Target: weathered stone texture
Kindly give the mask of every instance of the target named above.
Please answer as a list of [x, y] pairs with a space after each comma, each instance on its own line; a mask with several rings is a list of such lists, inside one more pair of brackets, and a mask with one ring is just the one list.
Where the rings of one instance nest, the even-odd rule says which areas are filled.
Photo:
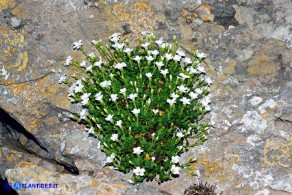
[[[51, 190], [46, 194], [61, 194], [67, 191], [71, 194], [134, 194], [134, 187], [125, 182], [130, 177], [101, 166], [105, 156], [97, 147], [99, 141], [87, 135], [83, 127], [69, 120], [69, 113], [79, 111], [81, 106], [69, 104], [65, 86], [57, 84], [62, 73], [72, 75], [75, 71], [62, 66], [67, 55], [82, 58], [77, 52], [72, 51], [72, 42], [82, 39], [87, 50], [91, 52], [90, 43], [92, 39], [105, 39], [116, 31], [121, 32], [126, 39], [135, 40], [139, 31], [150, 30], [169, 41], [175, 35], [183, 46], [192, 50], [199, 49], [208, 54], [204, 64], [214, 82], [211, 88], [212, 110], [204, 120], [209, 120], [212, 126], [209, 139], [205, 144], [184, 155], [184, 159], [193, 158], [197, 159], [192, 166], [192, 171], [198, 175], [194, 177], [187, 172], [183, 173], [179, 177], [160, 185], [154, 182], [145, 184], [135, 193], [146, 194], [158, 194], [163, 193], [180, 194], [192, 183], [201, 180], [217, 185], [218, 189], [226, 194], [292, 194], [291, 167], [292, 91], [292, 11], [292, 0], [273, 0], [181, 1], [172, 0], [142, 1], [133, 0], [121, 1], [114, 0], [96, 1], [99, 6], [89, 6], [80, 0], [41, 0], [37, 1], [27, 0], [0, 0], [0, 107], [23, 126], [30, 136], [25, 136], [15, 128], [5, 126], [5, 121], [0, 121], [0, 174], [11, 182], [16, 181], [46, 181], [59, 182], [61, 189]], [[32, 190], [21, 190], [19, 194], [36, 194], [41, 192]], [[68, 170], [72, 173], [81, 175], [69, 175]]]

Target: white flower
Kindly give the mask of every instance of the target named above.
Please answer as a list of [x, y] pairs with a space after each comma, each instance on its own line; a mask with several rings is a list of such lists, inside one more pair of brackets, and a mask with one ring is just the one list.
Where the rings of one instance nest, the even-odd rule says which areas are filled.
[[165, 57], [168, 61], [172, 59], [173, 58], [171, 53], [167, 53], [164, 55]]
[[150, 98], [145, 102], [148, 104], [152, 103], [151, 102], [151, 99]]
[[96, 45], [103, 40], [100, 39], [99, 41], [93, 40], [91, 42], [92, 44]]
[[126, 45], [123, 43], [121, 43], [121, 44], [116, 42], [114, 45], [111, 45], [116, 49], [124, 49], [122, 48]]
[[184, 137], [184, 136], [182, 132], [178, 132], [177, 131], [176, 136], [180, 138]]
[[60, 78], [58, 82], [60, 83], [58, 84], [60, 84], [66, 80], [66, 74], [63, 74]]
[[175, 55], [173, 58], [174, 61], [179, 62], [181, 60], [181, 56], [179, 55]]
[[110, 86], [111, 86], [111, 81], [104, 81], [100, 83], [100, 86], [104, 88]]
[[102, 101], [103, 96], [101, 92], [97, 93], [95, 96], [95, 100], [100, 101]]
[[115, 68], [120, 70], [127, 66], [126, 63], [122, 62], [123, 63], [119, 63], [114, 66]]
[[151, 73], [146, 73], [146, 76], [149, 80], [151, 78], [153, 74]]
[[185, 73], [180, 73], [179, 76], [181, 76], [182, 80], [184, 80], [188, 78], [190, 78], [190, 76], [183, 74]]
[[72, 56], [69, 56], [66, 58], [66, 62], [65, 60], [64, 66], [69, 66], [73, 59]]
[[205, 105], [205, 110], [208, 111], [212, 110], [211, 109], [211, 108], [208, 104], [206, 107]]
[[201, 59], [206, 57], [206, 54], [202, 52], [201, 53], [197, 51], [199, 50], [196, 50], [197, 56], [197, 57], [201, 58]]
[[133, 170], [134, 174], [138, 176], [144, 176], [145, 169], [142, 168], [142, 169], [139, 167], [137, 167], [137, 168]]
[[205, 73], [206, 72], [204, 67], [200, 65], [197, 67], [197, 70], [202, 73]]
[[186, 104], [190, 104], [190, 99], [189, 99], [185, 97], [184, 97], [179, 100], [185, 105]]
[[170, 103], [168, 104], [173, 105], [175, 102], [176, 104], [176, 99], [167, 99], [167, 103]]
[[204, 79], [207, 84], [210, 85], [211, 85], [213, 81], [212, 80], [210, 77], [205, 77]]
[[141, 46], [145, 49], [147, 49], [150, 44], [151, 43], [145, 42], [147, 43], [141, 44]]
[[118, 127], [122, 127], [122, 121], [120, 120], [119, 119], [116, 123], [116, 124]]
[[81, 103], [83, 106], [87, 104], [88, 104], [89, 98], [89, 96], [92, 94], [90, 93], [84, 93], [80, 98], [82, 99]]
[[141, 61], [142, 57], [138, 56], [134, 56], [136, 57], [132, 59], [136, 60], [135, 61], [139, 63]]
[[211, 103], [210, 97], [208, 96], [207, 96], [200, 101], [203, 106], [206, 107], [207, 107], [209, 103]]
[[173, 99], [176, 99], [180, 96], [175, 93], [172, 93], [171, 96]]
[[164, 69], [166, 70], [161, 70], [160, 72], [163, 76], [167, 76], [165, 75], [169, 73], [168, 69]]
[[101, 57], [100, 56], [100, 60], [95, 62], [94, 65], [94, 66], [101, 67], [101, 66], [103, 62]]
[[171, 162], [174, 163], [178, 163], [180, 161], [180, 157], [178, 156], [172, 156]]
[[159, 52], [158, 50], [152, 50], [154, 51], [149, 51], [149, 53], [155, 56], [156, 56], [160, 53]]
[[93, 134], [94, 134], [94, 128], [92, 126], [89, 130], [88, 128], [88, 133]]
[[110, 114], [106, 116], [108, 117], [105, 118], [106, 121], [112, 121], [113, 117], [114, 116]]
[[111, 40], [109, 41], [115, 42], [115, 43], [119, 41], [119, 37], [113, 37], [109, 39]]
[[154, 42], [159, 46], [163, 44], [164, 42], [163, 38], [161, 38], [158, 40]]
[[77, 41], [79, 42], [74, 42], [73, 47], [73, 49], [78, 49], [76, 50], [80, 49], [81, 45], [82, 47], [82, 40]]
[[88, 72], [92, 72], [92, 70], [93, 66], [91, 65], [87, 67], [86, 70]]
[[195, 92], [199, 95], [204, 92], [203, 91], [201, 88], [197, 88], [196, 87]]
[[111, 94], [110, 96], [112, 101], [114, 101], [115, 102], [118, 98], [117, 94]]
[[172, 173], [176, 175], [180, 173], [178, 172], [182, 169], [180, 167], [173, 165], [172, 164], [171, 171]]
[[160, 69], [163, 65], [164, 66], [163, 62], [155, 62], [156, 66]]
[[75, 93], [82, 92], [82, 90], [84, 86], [81, 81], [82, 80], [78, 80], [78, 82], [77, 80], [75, 84], [74, 91]]
[[151, 157], [151, 160], [154, 161], [155, 161], [155, 157]]
[[151, 56], [146, 56], [146, 60], [149, 62], [153, 61], [155, 59]]
[[127, 48], [123, 50], [125, 53], [130, 54], [133, 50], [134, 49], [128, 48]]
[[119, 41], [120, 35], [122, 34], [118, 33], [116, 33], [112, 34], [109, 38], [112, 42], [116, 42]]
[[184, 58], [184, 63], [187, 64], [192, 64], [192, 62], [190, 58]]
[[152, 110], [155, 115], [160, 111], [158, 109], [152, 109]]
[[115, 77], [113, 76], [115, 75], [111, 73], [109, 76], [111, 78]]
[[[7, 76], [8, 75], [9, 76], [10, 72], [9, 74], [8, 72], [4, 67], [4, 65], [1, 70], [0, 69], [1, 73], [2, 76]], [[7, 81], [6, 77], [5, 78]], [[54, 72], [54, 71], [53, 70], [53, 72]], [[7, 78], [8, 78], [8, 77], [7, 77]]]
[[182, 85], [179, 86], [177, 86], [177, 88], [180, 92], [185, 93], [190, 89]]
[[86, 67], [86, 61], [82, 61], [80, 64], [81, 67]]
[[88, 115], [88, 110], [87, 109], [83, 109], [80, 114], [80, 121], [82, 119], [86, 119], [87, 113]]
[[176, 52], [179, 56], [184, 57], [185, 55], [185, 53], [180, 47]]
[[192, 99], [196, 99], [198, 96], [198, 94], [193, 92], [190, 92], [189, 95], [191, 98]]
[[120, 88], [120, 93], [124, 95], [126, 94], [126, 88], [122, 88], [121, 90]]
[[109, 138], [113, 141], [117, 141], [118, 139], [118, 134], [112, 134], [111, 138]]
[[88, 57], [93, 58], [95, 58], [96, 57], [94, 53], [92, 51], [89, 55], [88, 53]]
[[133, 100], [139, 95], [137, 94], [130, 94], [128, 97], [129, 99]]
[[132, 110], [132, 112], [134, 115], [138, 115], [140, 113], [140, 109], [135, 108], [135, 109]]
[[112, 154], [108, 157], [106, 159], [105, 163], [109, 163], [113, 162], [114, 158], [115, 158], [115, 154], [114, 153]]
[[193, 67], [189, 67], [185, 70], [189, 71], [191, 74], [198, 74], [199, 73], [197, 69], [194, 69]]
[[137, 147], [133, 149], [133, 153], [138, 155], [142, 153], [144, 150], [141, 149], [141, 147]]
[[172, 45], [168, 43], [162, 43], [160, 47], [163, 48], [169, 47], [170, 49], [172, 46]]

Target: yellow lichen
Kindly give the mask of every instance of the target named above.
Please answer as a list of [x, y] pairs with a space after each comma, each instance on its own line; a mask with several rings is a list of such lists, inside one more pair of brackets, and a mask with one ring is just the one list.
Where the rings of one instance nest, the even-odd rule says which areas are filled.
[[268, 140], [265, 145], [263, 151], [263, 156], [264, 154], [263, 161], [264, 165], [270, 166], [274, 166], [278, 165], [284, 168], [290, 168], [292, 163], [292, 158], [291, 160], [292, 152], [292, 139], [289, 139], [285, 142], [281, 142], [279, 143], [272, 140]]
[[27, 68], [28, 64], [28, 58], [29, 60], [28, 52], [24, 50], [25, 39], [24, 32], [24, 31], [15, 30], [15, 31], [3, 29], [0, 29], [0, 34], [1, 42], [4, 43], [2, 49], [0, 49], [0, 60], [6, 64], [5, 68], [9, 71], [10, 70], [16, 68], [18, 72], [24, 71]]
[[0, 0], [0, 11], [1, 13], [3, 9], [4, 10], [8, 8], [13, 8], [15, 5], [15, 0]]
[[68, 108], [70, 102], [65, 98], [63, 98], [63, 95], [58, 96], [56, 94], [59, 88], [59, 84], [51, 84], [48, 77], [45, 77], [33, 83], [26, 83], [10, 85], [9, 89], [15, 97], [22, 98], [22, 105], [26, 108], [24, 111], [22, 107], [13, 108], [16, 116], [30, 133], [38, 131], [39, 118], [46, 115], [47, 106], [41, 102], [44, 97], [56, 105], [61, 107], [65, 109]]
[[237, 63], [235, 60], [230, 60], [227, 65], [225, 69], [224, 68], [224, 73], [227, 74], [233, 74], [235, 70], [235, 67]]
[[275, 63], [273, 63], [273, 60], [271, 60], [270, 56], [264, 55], [256, 55], [254, 59], [250, 62], [250, 65], [247, 70], [250, 74], [260, 75], [264, 75], [268, 74], [273, 73], [279, 70], [279, 66]]

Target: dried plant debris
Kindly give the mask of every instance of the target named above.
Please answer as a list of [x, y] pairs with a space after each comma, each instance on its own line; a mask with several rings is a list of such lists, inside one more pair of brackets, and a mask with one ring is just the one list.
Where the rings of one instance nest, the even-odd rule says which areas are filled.
[[184, 195], [221, 195], [224, 193], [222, 192], [218, 194], [215, 192], [216, 188], [216, 185], [210, 185], [206, 182], [204, 185], [201, 181], [199, 184], [194, 184], [188, 188], [184, 191]]

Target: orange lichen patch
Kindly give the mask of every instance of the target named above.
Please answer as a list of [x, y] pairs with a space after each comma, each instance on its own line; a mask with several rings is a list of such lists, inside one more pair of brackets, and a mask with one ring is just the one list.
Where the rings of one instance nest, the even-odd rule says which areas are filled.
[[205, 158], [203, 158], [198, 161], [204, 166], [206, 174], [208, 175], [206, 176], [210, 176], [216, 174], [222, 174], [223, 172], [223, 168], [220, 163], [221, 162], [212, 162]]
[[181, 16], [187, 20], [187, 22], [191, 22], [195, 19], [200, 18], [202, 20], [207, 22], [214, 21], [214, 15], [212, 14], [211, 7], [209, 5], [203, 4], [194, 9], [194, 11], [190, 11], [185, 8], [184, 7], [181, 11]]
[[181, 16], [187, 20], [189, 22], [193, 21], [194, 19], [198, 18], [198, 15], [196, 11], [192, 11], [192, 12], [189, 11], [185, 8], [184, 7], [181, 11]]
[[153, 18], [154, 13], [152, 7], [146, 2], [137, 2], [129, 6], [124, 4], [124, 2], [120, 2], [113, 5], [112, 13], [119, 18], [120, 21], [124, 21], [128, 23], [129, 23], [130, 26], [135, 35], [143, 31], [149, 30], [154, 31], [155, 24], [155, 20]]
[[[21, 122], [29, 132], [36, 132], [38, 128], [39, 118], [46, 115], [46, 111], [47, 105], [44, 105], [41, 100], [45, 98], [49, 99], [55, 104], [61, 104], [65, 108], [69, 106], [69, 101], [64, 97], [62, 101], [56, 94], [59, 87], [57, 84], [53, 85], [50, 82], [48, 77], [45, 77], [34, 83], [26, 83], [10, 85], [9, 89], [15, 97], [21, 98], [23, 100], [22, 103], [25, 108], [20, 107], [20, 105], [15, 108], [15, 115]], [[55, 102], [59, 100], [61, 102]]]
[[15, 7], [15, 0], [0, 0], [0, 13], [3, 9], [4, 10], [8, 8], [11, 8]]
[[33, 12], [31, 12], [31, 9], [30, 11], [25, 3], [22, 3], [18, 5], [10, 12], [14, 15], [24, 19], [30, 19], [35, 17]]
[[285, 142], [281, 142], [279, 143], [272, 140], [268, 140], [265, 145], [263, 151], [263, 156], [264, 154], [263, 160], [263, 164], [269, 166], [276, 166], [278, 165], [284, 168], [291, 168], [292, 162], [292, 157], [291, 159], [292, 153], [292, 139], [287, 139], [287, 141]]
[[10, 151], [8, 154], [4, 155], [4, 157], [7, 163], [11, 163], [15, 161], [15, 158], [18, 153], [18, 151], [12, 149], [8, 151]]

